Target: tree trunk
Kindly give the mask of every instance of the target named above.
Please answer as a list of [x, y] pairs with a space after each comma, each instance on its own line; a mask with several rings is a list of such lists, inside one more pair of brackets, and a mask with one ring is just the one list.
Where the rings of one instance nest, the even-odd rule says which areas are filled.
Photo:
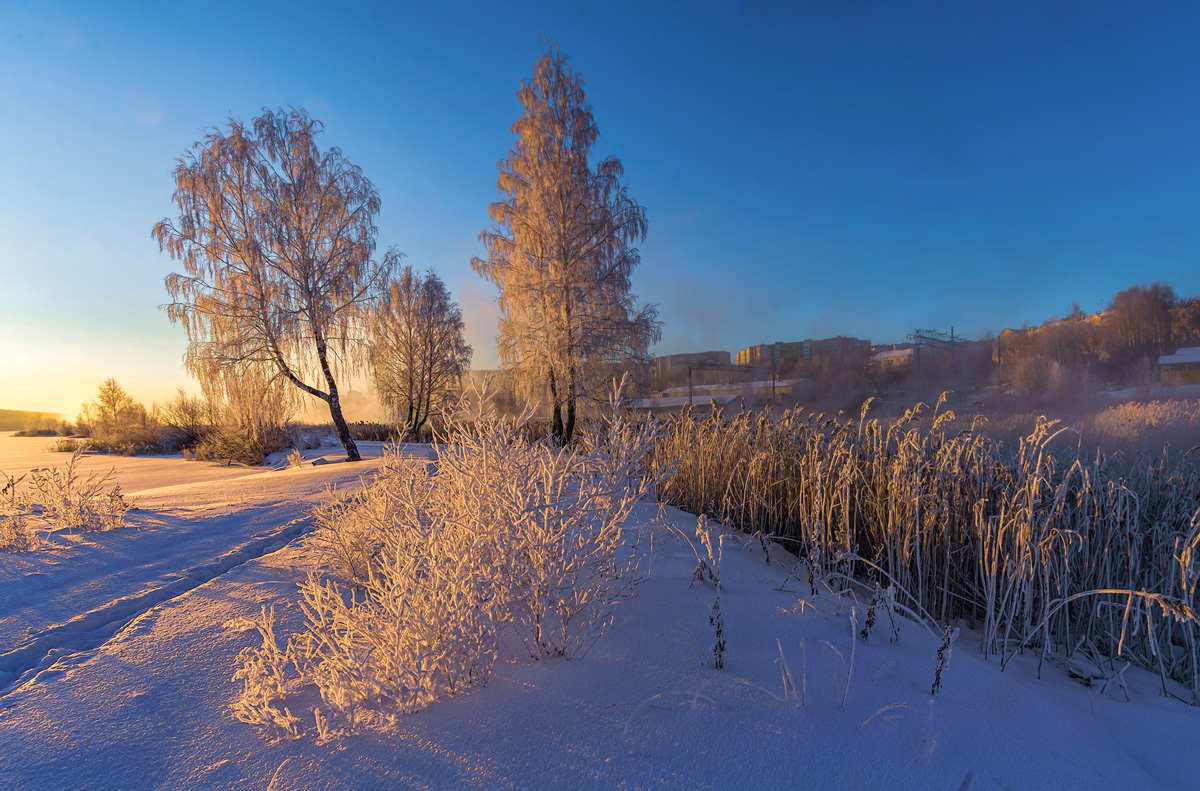
[[563, 429], [561, 447], [566, 447], [572, 439], [576, 420], [576, 368], [573, 361], [568, 368], [564, 397], [566, 412], [566, 420]]
[[352, 438], [347, 424], [343, 416], [335, 384], [331, 380], [330, 385], [331, 390], [329, 404], [332, 419], [340, 441], [347, 453], [347, 461], [352, 462], [361, 461], [361, 456]]
[[317, 336], [318, 358], [322, 372], [328, 385], [328, 403], [336, 432], [347, 454], [347, 461], [352, 462], [361, 461], [361, 457], [352, 438], [347, 424], [343, 416], [337, 386], [328, 363], [326, 345], [323, 337]]
[[561, 406], [557, 403], [553, 405], [552, 414], [552, 420], [551, 435], [555, 445], [558, 447], [562, 447], [564, 443], [564, 424], [562, 416]]
[[410, 402], [408, 406], [408, 415], [405, 425], [404, 440], [410, 442], [418, 441], [420, 424], [418, 420], [418, 409]]
[[565, 448], [572, 438], [575, 425], [576, 413], [576, 406], [575, 399], [573, 394], [568, 394], [566, 408], [567, 415], [563, 431], [563, 436], [561, 446]]
[[549, 386], [552, 402], [552, 419], [551, 436], [556, 446], [562, 447], [564, 443], [563, 430], [563, 421], [560, 401], [558, 395], [556, 383], [556, 379], [552, 369], [549, 375]]

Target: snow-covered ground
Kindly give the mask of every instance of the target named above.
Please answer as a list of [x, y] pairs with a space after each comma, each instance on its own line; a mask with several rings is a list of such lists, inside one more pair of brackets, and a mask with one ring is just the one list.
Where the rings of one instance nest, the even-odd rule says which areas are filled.
[[[1064, 668], [1048, 663], [1037, 680], [1037, 656], [1017, 657], [1002, 674], [996, 661], [984, 661], [970, 632], [958, 637], [938, 695], [930, 696], [939, 640], [913, 621], [902, 621], [897, 643], [883, 614], [866, 642], [854, 636], [852, 614], [861, 626], [867, 608], [846, 594], [809, 596], [807, 581], [787, 579], [791, 560], [776, 548], [768, 565], [756, 542], [727, 536], [720, 597], [727, 645], [724, 670], [711, 668], [710, 584], [690, 585], [697, 558], [681, 536], [654, 523], [658, 508], [643, 504], [629, 527], [650, 553], [635, 597], [619, 605], [616, 622], [584, 658], [531, 662], [516, 641], [487, 684], [385, 727], [322, 746], [309, 739], [272, 743], [228, 713], [240, 685], [231, 680], [238, 650], [258, 642], [257, 635], [229, 625], [274, 603], [279, 634], [299, 628], [296, 587], [311, 560], [305, 515], [326, 484], [352, 485], [374, 462], [267, 471], [236, 469], [208, 477], [214, 468], [178, 459], [122, 460], [105, 457], [136, 497], [135, 529], [59, 540], [51, 550], [25, 555], [0, 554], [0, 660], [0, 789], [505, 789], [710, 788], [1181, 789], [1198, 787], [1200, 711], [1160, 695], [1158, 678], [1132, 669], [1125, 674], [1127, 693], [1114, 681], [1103, 693], [1071, 679]], [[696, 518], [668, 508], [663, 518], [689, 535]], [[794, 696], [784, 689], [781, 652], [797, 690]], [[0, 470], [12, 461], [0, 436]]]
[[[104, 455], [86, 455], [77, 467], [82, 476], [115, 471], [110, 484], [118, 484], [133, 507], [128, 513], [129, 528], [100, 533], [52, 533], [47, 547], [33, 553], [0, 553], [0, 692], [68, 652], [96, 646], [140, 612], [180, 594], [249, 559], [276, 550], [310, 528], [307, 510], [322, 497], [325, 487], [357, 485], [360, 477], [375, 470], [381, 453], [381, 443], [362, 443], [363, 463], [270, 468], [228, 467], [211, 463], [184, 461], [181, 456], [135, 458]], [[70, 454], [43, 452], [52, 439], [15, 437], [0, 434], [0, 471], [17, 478], [33, 467], [65, 465]], [[345, 457], [341, 449], [305, 452], [311, 460], [336, 461]]]

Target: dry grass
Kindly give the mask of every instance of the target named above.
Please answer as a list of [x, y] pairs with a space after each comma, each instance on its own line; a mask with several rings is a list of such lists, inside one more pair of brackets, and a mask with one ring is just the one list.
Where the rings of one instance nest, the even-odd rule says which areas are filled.
[[897, 603], [944, 627], [959, 618], [980, 629], [982, 651], [1006, 661], [1019, 650], [1130, 659], [1163, 675], [1188, 685], [1193, 703], [1200, 703], [1197, 609], [1200, 574], [1200, 473], [1191, 456], [1142, 455], [1125, 461], [1100, 454], [1076, 455], [1064, 429], [1043, 417], [1016, 445], [999, 442], [975, 426], [954, 430], [940, 400], [934, 410], [920, 405], [895, 421], [868, 420], [866, 406], [858, 420], [836, 420], [792, 410], [774, 415], [744, 413], [728, 421], [684, 415], [669, 420], [655, 463], [675, 470], [659, 488], [660, 499], [749, 532], [764, 530], [790, 546], [818, 575], [864, 579], [883, 577], [897, 589]]

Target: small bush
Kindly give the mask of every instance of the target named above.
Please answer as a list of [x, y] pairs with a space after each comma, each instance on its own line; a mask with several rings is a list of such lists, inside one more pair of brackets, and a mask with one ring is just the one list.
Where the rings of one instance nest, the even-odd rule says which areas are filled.
[[267, 455], [262, 439], [254, 431], [244, 429], [239, 431], [219, 430], [210, 434], [196, 444], [192, 451], [196, 460], [222, 462], [229, 466], [235, 463], [250, 466], [259, 466], [263, 464]]
[[200, 440], [192, 450], [194, 459], [221, 462], [228, 466], [235, 463], [250, 466], [259, 466], [263, 464], [270, 453], [288, 449], [290, 445], [290, 439], [285, 428], [281, 426], [252, 426], [241, 428], [222, 428], [214, 431]]
[[179, 386], [174, 397], [161, 406], [155, 408], [155, 414], [158, 420], [168, 431], [164, 443], [172, 449], [190, 449], [199, 443], [213, 431], [213, 426], [219, 422], [217, 406], [207, 399], [187, 395], [183, 388]]
[[14, 436], [23, 437], [31, 437], [54, 436], [58, 433], [54, 428], [39, 428], [37, 429], [25, 429], [14, 433]]
[[349, 428], [352, 439], [356, 441], [374, 441], [385, 442], [400, 438], [397, 430], [390, 426], [372, 422], [359, 421], [349, 424]]
[[61, 420], [51, 417], [43, 416], [38, 419], [27, 421], [21, 431], [16, 432], [15, 436], [25, 437], [58, 436], [70, 436], [72, 429], [71, 425]]
[[[83, 532], [103, 531], [126, 526], [125, 515], [130, 506], [124, 499], [119, 484], [108, 486], [114, 471], [101, 475], [93, 473], [84, 478], [76, 469], [86, 449], [86, 445], [74, 450], [68, 462], [60, 467], [35, 469], [18, 479], [0, 473], [4, 486], [2, 491], [4, 502], [0, 506], [0, 547], [17, 547], [17, 551], [36, 548], [41, 543], [28, 524], [28, 520], [36, 520]], [[25, 481], [24, 491], [18, 491], [18, 486]]]
[[125, 513], [130, 507], [121, 494], [119, 484], [107, 486], [113, 475], [112, 470], [102, 476], [94, 473], [84, 478], [76, 471], [76, 466], [86, 448], [79, 448], [73, 452], [66, 465], [61, 467], [33, 469], [29, 474], [28, 491], [23, 498], [27, 508], [69, 530], [87, 532], [109, 530], [125, 526]]
[[[496, 657], [500, 630], [511, 627], [534, 657], [580, 655], [610, 624], [613, 610], [636, 577], [638, 555], [624, 547], [622, 525], [638, 500], [655, 486], [644, 459], [656, 439], [656, 424], [631, 425], [614, 413], [606, 428], [573, 452], [525, 441], [520, 422], [479, 416], [453, 446], [438, 446], [436, 463], [401, 458], [388, 447], [379, 478], [357, 493], [332, 497], [315, 512], [325, 564], [300, 586], [307, 628], [288, 643], [303, 682], [316, 685], [327, 706], [340, 714], [352, 732], [363, 708], [386, 706], [405, 712], [423, 708], [435, 699], [487, 681]], [[263, 647], [242, 656], [245, 708], [273, 721], [279, 705], [262, 706], [264, 682], [279, 645], [264, 635]]]
[[92, 449], [101, 452], [125, 455], [152, 455], [167, 452], [170, 448], [168, 441], [168, 430], [164, 427], [150, 423], [102, 428], [93, 425], [89, 440], [89, 444]]
[[297, 726], [298, 719], [286, 708], [278, 708], [274, 703], [285, 695], [286, 665], [294, 662], [294, 648], [290, 642], [284, 651], [278, 645], [274, 631], [275, 612], [273, 604], [270, 609], [261, 607], [261, 620], [238, 619], [225, 625], [256, 629], [263, 641], [260, 648], [248, 647], [240, 652], [236, 660], [242, 665], [234, 674], [233, 681], [243, 681], [243, 692], [231, 707], [236, 719], [272, 732], [284, 738], [296, 738], [300, 735]]
[[19, 512], [14, 514], [0, 514], [0, 551], [13, 552], [21, 552], [37, 550], [41, 545], [41, 538], [27, 523], [25, 516]]
[[47, 452], [64, 452], [73, 453], [81, 448], [86, 448], [89, 444], [79, 440], [67, 438], [60, 438], [46, 447]]

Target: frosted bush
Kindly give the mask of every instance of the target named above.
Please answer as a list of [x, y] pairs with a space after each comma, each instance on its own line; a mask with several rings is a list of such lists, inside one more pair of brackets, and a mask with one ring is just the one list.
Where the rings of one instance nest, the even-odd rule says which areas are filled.
[[624, 420], [615, 399], [610, 414], [594, 436], [573, 451], [527, 441], [521, 421], [478, 414], [454, 425], [457, 445], [437, 447], [434, 463], [402, 459], [388, 447], [379, 477], [353, 495], [335, 495], [317, 510], [317, 540], [323, 552], [323, 565], [300, 586], [307, 628], [294, 638], [295, 661], [305, 680], [316, 685], [326, 705], [353, 728], [363, 707], [416, 711], [438, 697], [487, 682], [508, 626], [533, 656], [574, 656], [586, 650], [611, 622], [613, 609], [637, 578], [637, 551], [625, 543], [622, 526], [636, 503], [655, 485], [644, 460], [658, 434], [655, 422], [635, 426]]
[[[75, 450], [65, 465], [51, 468], [38, 468], [19, 478], [3, 475], [4, 521], [0, 529], [0, 547], [14, 546], [21, 550], [38, 548], [40, 542], [30, 530], [27, 520], [44, 523], [52, 523], [71, 531], [104, 531], [126, 526], [125, 515], [130, 507], [121, 493], [119, 484], [110, 484], [114, 471], [103, 474], [92, 473], [84, 477], [76, 469], [88, 446], [82, 445]], [[17, 486], [23, 482], [25, 487], [19, 492]]]
[[283, 737], [298, 738], [300, 734], [297, 725], [299, 719], [291, 714], [290, 710], [275, 704], [284, 698], [286, 681], [285, 668], [288, 663], [295, 663], [293, 646], [289, 643], [286, 650], [281, 650], [274, 634], [275, 611], [273, 605], [269, 610], [263, 606], [260, 621], [239, 620], [226, 625], [256, 628], [263, 641], [260, 647], [247, 647], [240, 652], [236, 660], [242, 665], [234, 674], [233, 680], [243, 682], [243, 691], [232, 707], [236, 719], [259, 727]]
[[0, 514], [0, 551], [15, 552], [33, 551], [41, 547], [41, 538], [27, 523], [24, 515], [20, 513]]
[[29, 474], [29, 491], [26, 495], [27, 504], [68, 530], [79, 530], [84, 532], [109, 530], [125, 526], [125, 514], [129, 507], [121, 494], [119, 484], [107, 486], [113, 475], [112, 471], [102, 475], [93, 473], [84, 478], [76, 471], [76, 467], [86, 448], [82, 447], [74, 451], [65, 466], [34, 469]]

